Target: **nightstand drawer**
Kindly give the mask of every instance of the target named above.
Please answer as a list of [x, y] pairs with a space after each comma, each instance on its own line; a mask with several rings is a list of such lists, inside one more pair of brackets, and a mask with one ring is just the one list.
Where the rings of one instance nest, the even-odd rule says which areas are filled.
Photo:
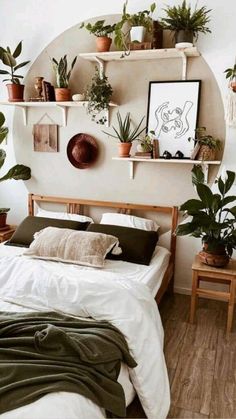
[[13, 225], [9, 225], [7, 229], [1, 230], [0, 231], [0, 243], [4, 242], [5, 241], [9, 240], [15, 231], [17, 227], [18, 226]]

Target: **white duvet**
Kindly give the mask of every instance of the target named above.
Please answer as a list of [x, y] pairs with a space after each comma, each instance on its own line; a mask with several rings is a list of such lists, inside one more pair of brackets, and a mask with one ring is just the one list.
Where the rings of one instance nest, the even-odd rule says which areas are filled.
[[[0, 298], [4, 301], [27, 307], [36, 310], [53, 310], [69, 314], [74, 316], [91, 317], [97, 320], [108, 320], [122, 332], [126, 339], [131, 353], [139, 365], [134, 369], [130, 369], [130, 376], [148, 419], [166, 419], [169, 407], [169, 386], [167, 372], [163, 352], [163, 330], [157, 306], [147, 286], [131, 280], [112, 270], [96, 269], [81, 269], [77, 266], [54, 262], [35, 260], [22, 256], [13, 255], [0, 257]], [[73, 393], [59, 392], [50, 394], [29, 405], [1, 415], [1, 419], [99, 419], [104, 417], [104, 411], [86, 398]]]

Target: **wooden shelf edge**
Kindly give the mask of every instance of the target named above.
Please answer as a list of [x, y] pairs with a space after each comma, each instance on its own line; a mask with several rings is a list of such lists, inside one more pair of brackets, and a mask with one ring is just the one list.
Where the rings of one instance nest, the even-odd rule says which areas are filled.
[[112, 157], [112, 160], [122, 161], [131, 162], [144, 162], [151, 163], [176, 164], [174, 163], [181, 164], [191, 164], [210, 165], [220, 165], [222, 161], [216, 160], [207, 161], [199, 160], [171, 159], [150, 159], [130, 157]]

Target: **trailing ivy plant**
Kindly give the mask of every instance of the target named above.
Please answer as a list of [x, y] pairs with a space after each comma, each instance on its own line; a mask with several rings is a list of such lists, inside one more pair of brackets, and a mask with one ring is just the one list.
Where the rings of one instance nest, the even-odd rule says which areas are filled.
[[0, 47], [0, 59], [5, 66], [10, 67], [10, 71], [4, 70], [0, 70], [0, 74], [5, 75], [8, 77], [2, 81], [6, 82], [4, 81], [9, 81], [13, 84], [20, 84], [20, 79], [23, 79], [23, 76], [15, 73], [21, 68], [27, 65], [30, 61], [27, 61], [20, 63], [17, 64], [17, 59], [21, 53], [22, 49], [22, 40], [17, 46], [12, 54], [10, 47], [5, 47], [7, 48]]
[[93, 24], [89, 23], [85, 24], [84, 22], [81, 23], [80, 28], [80, 29], [83, 28], [87, 29], [89, 32], [90, 33], [97, 37], [108, 37], [114, 32], [116, 24], [110, 25], [105, 25], [105, 20], [101, 20], [97, 21]]
[[[18, 164], [9, 169], [7, 173], [1, 177], [0, 178], [0, 182], [11, 179], [18, 180], [26, 180], [30, 179], [31, 175], [31, 170], [29, 167], [19, 164]], [[3, 113], [1, 111], [0, 114], [0, 145], [8, 135], [8, 128], [4, 126], [5, 121], [5, 117]], [[0, 168], [2, 168], [6, 158], [6, 154], [5, 150], [1, 149], [0, 150]], [[8, 212], [10, 208], [0, 208], [0, 213]]]
[[100, 74], [97, 66], [96, 66], [94, 75], [91, 83], [86, 92], [86, 99], [88, 102], [87, 107], [87, 111], [90, 115], [92, 120], [99, 124], [104, 124], [107, 122], [107, 118], [104, 114], [99, 119], [99, 115], [104, 111], [107, 111], [109, 108], [109, 103], [111, 99], [113, 93], [113, 89], [108, 81], [108, 77], [104, 74]]

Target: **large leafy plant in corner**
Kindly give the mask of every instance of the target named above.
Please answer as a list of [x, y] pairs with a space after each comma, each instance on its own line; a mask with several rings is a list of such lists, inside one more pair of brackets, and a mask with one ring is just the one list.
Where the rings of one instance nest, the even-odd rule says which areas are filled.
[[11, 49], [8, 47], [4, 48], [0, 46], [0, 59], [4, 65], [10, 68], [10, 71], [4, 70], [0, 70], [0, 74], [2, 75], [6, 75], [7, 78], [2, 81], [6, 82], [4, 81], [9, 81], [13, 84], [20, 84], [20, 79], [24, 79], [22, 75], [17, 74], [19, 69], [27, 65], [30, 61], [26, 61], [17, 64], [17, 60], [16, 59], [18, 58], [22, 51], [22, 40], [17, 46], [14, 51], [15, 52], [11, 52]]
[[180, 210], [185, 212], [185, 214], [191, 217], [191, 221], [179, 225], [177, 229], [176, 234], [181, 236], [188, 235], [202, 239], [202, 242], [207, 244], [207, 249], [213, 252], [223, 246], [228, 256], [231, 257], [234, 249], [236, 249], [236, 233], [235, 229], [236, 217], [236, 205], [232, 205], [236, 202], [236, 196], [228, 194], [233, 185], [235, 180], [235, 172], [227, 171], [224, 179], [221, 175], [216, 181], [219, 192], [213, 193], [209, 187], [204, 182], [204, 176], [200, 166], [197, 166], [192, 169], [192, 181], [196, 188], [198, 199], [190, 199], [180, 206]]
[[[18, 180], [26, 180], [30, 179], [31, 175], [31, 170], [29, 167], [19, 164], [18, 164], [9, 169], [7, 173], [1, 177], [0, 178], [0, 182], [11, 179]], [[8, 128], [4, 127], [5, 119], [4, 115], [1, 111], [0, 114], [0, 144], [3, 142], [6, 137], [8, 133]], [[1, 169], [4, 163], [6, 158], [6, 154], [5, 150], [1, 149], [0, 150], [0, 169]], [[9, 208], [0, 208], [0, 214], [5, 213], [9, 211]]]

